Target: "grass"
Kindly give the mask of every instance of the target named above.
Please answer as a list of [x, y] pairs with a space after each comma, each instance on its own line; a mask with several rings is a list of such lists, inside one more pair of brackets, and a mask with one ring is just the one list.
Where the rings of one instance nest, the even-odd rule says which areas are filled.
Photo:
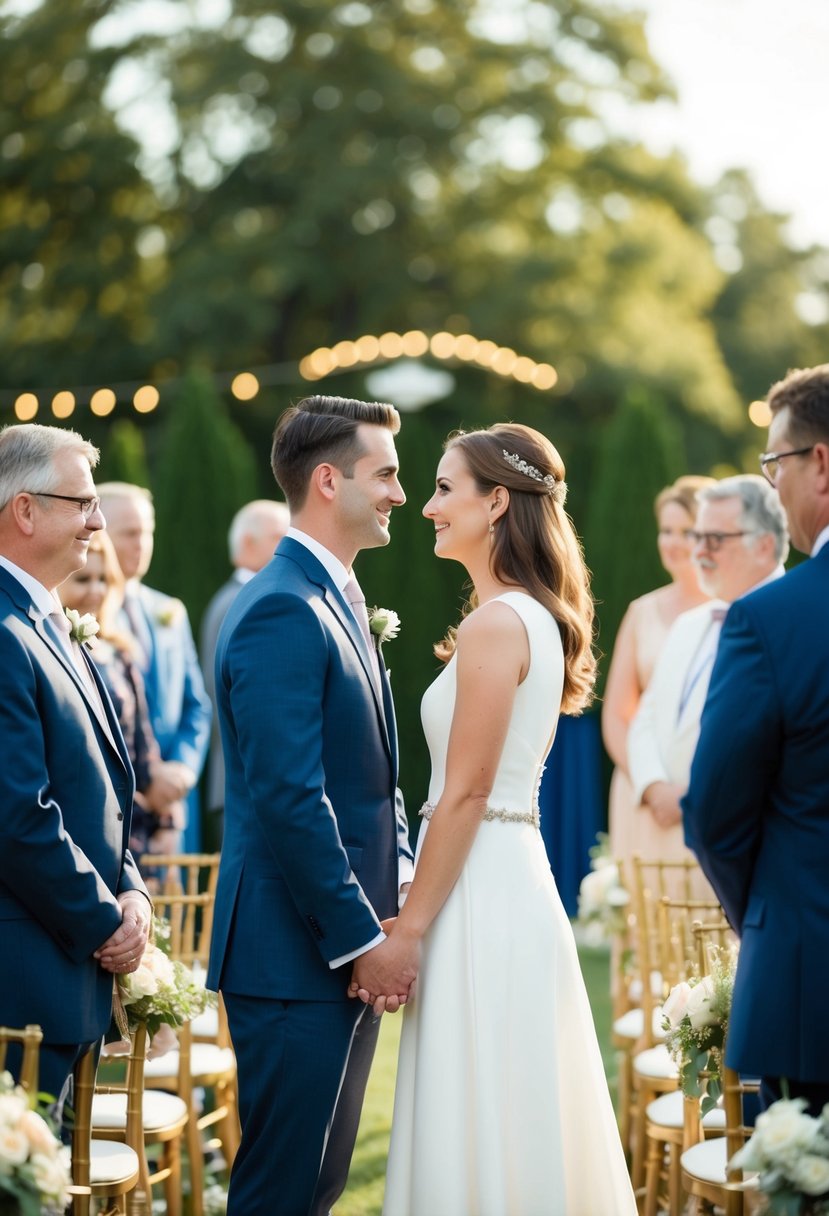
[[[355, 1152], [346, 1191], [334, 1210], [334, 1216], [380, 1216], [384, 1187], [385, 1168], [393, 1103], [397, 1053], [401, 1024], [401, 1017], [388, 1015], [382, 1021], [379, 1042], [370, 1078]], [[611, 1003], [609, 988], [609, 956], [606, 950], [580, 947], [579, 955], [611, 1091], [615, 1097], [615, 1059], [610, 1045]]]

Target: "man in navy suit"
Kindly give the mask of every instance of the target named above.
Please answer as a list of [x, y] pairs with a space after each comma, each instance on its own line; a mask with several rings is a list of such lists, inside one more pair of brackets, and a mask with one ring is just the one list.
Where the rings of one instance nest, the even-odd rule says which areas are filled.
[[74, 432], [36, 425], [5, 426], [0, 435], [0, 879], [0, 1024], [19, 1026], [37, 1022], [44, 1031], [40, 1070], [40, 1089], [62, 1099], [75, 1059], [108, 1030], [112, 1010], [113, 976], [137, 969], [147, 939], [151, 912], [146, 890], [127, 847], [135, 781], [118, 723], [104, 685], [82, 647], [73, 641], [55, 588], [74, 571], [85, 565], [89, 537], [104, 524], [91, 473], [99, 452]]
[[[225, 830], [207, 985], [223, 992], [238, 1062], [242, 1140], [230, 1179], [229, 1216], [324, 1216], [345, 1187], [379, 1021], [371, 1008], [347, 997], [352, 960], [383, 943], [382, 921], [396, 914], [400, 889], [412, 874], [407, 825], [397, 793], [397, 743], [391, 694], [381, 653], [374, 644], [352, 564], [359, 550], [388, 544], [391, 511], [405, 501], [393, 439], [400, 417], [392, 406], [317, 395], [286, 411], [276, 429], [271, 462], [294, 521], [271, 562], [240, 590], [222, 626], [216, 656], [216, 692], [226, 766]], [[379, 986], [393, 1012], [415, 976], [386, 972]]]
[[184, 832], [184, 849], [197, 852], [200, 845], [199, 805], [197, 784], [209, 743], [212, 708], [204, 686], [188, 616], [182, 601], [146, 586], [142, 581], [151, 563], [154, 543], [155, 515], [151, 492], [131, 483], [111, 482], [99, 486], [102, 506], [126, 584], [124, 609], [127, 625], [137, 642], [138, 660], [144, 681], [153, 732], [159, 745], [163, 762], [153, 772], [153, 808], [169, 822], [178, 822], [178, 829], [161, 829], [151, 847], [156, 852], [177, 852]]
[[724, 624], [706, 703], [688, 793], [683, 802], [687, 843], [696, 853], [741, 941], [726, 1059], [738, 1071], [763, 1077], [762, 1099], [766, 1105], [781, 1095], [781, 1078], [785, 1078], [790, 1095], [805, 1097], [815, 1115], [829, 1099], [829, 1043], [821, 1015], [829, 1005], [829, 662], [829, 366], [793, 372], [770, 390], [768, 402], [772, 412], [768, 452], [760, 458], [763, 472], [779, 493], [794, 545], [811, 557], [780, 579], [735, 602]]

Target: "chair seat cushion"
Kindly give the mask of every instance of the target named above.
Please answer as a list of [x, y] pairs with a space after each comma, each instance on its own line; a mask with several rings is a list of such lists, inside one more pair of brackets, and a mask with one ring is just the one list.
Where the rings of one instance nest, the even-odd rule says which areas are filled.
[[122, 1143], [110, 1141], [92, 1140], [90, 1147], [90, 1181], [92, 1185], [114, 1185], [127, 1182], [138, 1171], [139, 1165], [138, 1157], [134, 1150]]
[[[613, 1022], [613, 1033], [619, 1037], [629, 1039], [634, 1042], [642, 1037], [644, 1026], [644, 1011], [639, 1007], [628, 1011]], [[662, 1024], [662, 1010], [660, 1006], [653, 1010], [652, 1021], [652, 1033], [655, 1038], [663, 1040], [666, 1036]]]
[[[150, 1090], [143, 1093], [142, 1108], [143, 1127], [147, 1134], [165, 1129], [185, 1121], [188, 1116], [187, 1106], [180, 1097], [158, 1090]], [[94, 1094], [92, 1104], [92, 1131], [107, 1129], [122, 1129], [126, 1127], [126, 1114], [127, 1098], [126, 1094]]]
[[191, 1025], [192, 1034], [196, 1038], [216, 1038], [219, 1030], [219, 1017], [217, 1008], [209, 1008], [192, 1020]]
[[679, 1074], [677, 1066], [662, 1043], [652, 1048], [647, 1049], [639, 1053], [634, 1057], [633, 1066], [636, 1074], [643, 1077], [663, 1080], [678, 1079]]
[[[718, 1185], [726, 1185], [727, 1143], [725, 1136], [705, 1140], [686, 1150], [681, 1156], [681, 1166], [690, 1176], [701, 1181]], [[743, 1176], [743, 1183], [747, 1189], [754, 1190], [757, 1185], [757, 1173], [747, 1171]]]
[[[684, 1097], [680, 1089], [659, 1096], [648, 1104], [646, 1111], [649, 1122], [658, 1126], [678, 1130], [684, 1126]], [[725, 1113], [721, 1107], [716, 1107], [703, 1117], [703, 1125], [706, 1130], [712, 1131], [725, 1128]]]
[[[219, 1047], [210, 1043], [193, 1043], [191, 1049], [191, 1074], [194, 1082], [198, 1083], [201, 1079], [215, 1075], [232, 1074], [235, 1070], [235, 1059], [232, 1049]], [[148, 1060], [145, 1067], [145, 1079], [157, 1080], [163, 1078], [177, 1079], [179, 1070], [179, 1051], [171, 1051], [152, 1060]]]

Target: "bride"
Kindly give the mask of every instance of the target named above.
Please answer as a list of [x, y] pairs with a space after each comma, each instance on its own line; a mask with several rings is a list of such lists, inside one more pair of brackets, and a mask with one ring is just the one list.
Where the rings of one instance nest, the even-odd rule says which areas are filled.
[[[524, 426], [508, 424], [450, 437], [438, 468], [435, 491], [422, 513], [435, 524], [435, 554], [462, 562], [474, 583], [470, 612], [435, 650], [446, 666], [423, 697], [422, 717], [433, 764], [413, 883], [386, 945], [418, 978], [404, 1016], [383, 1216], [632, 1216], [636, 1211], [569, 922], [557, 893], [538, 828], [537, 790], [560, 712], [577, 713], [590, 701], [596, 665], [591, 646], [593, 607], [581, 550], [564, 507], [564, 467], [556, 450], [542, 434]], [[364, 987], [361, 999], [376, 1000]]]

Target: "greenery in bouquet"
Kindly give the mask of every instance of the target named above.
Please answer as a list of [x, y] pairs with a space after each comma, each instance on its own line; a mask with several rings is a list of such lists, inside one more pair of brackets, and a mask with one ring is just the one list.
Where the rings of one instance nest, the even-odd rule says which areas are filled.
[[681, 1088], [687, 1097], [702, 1097], [702, 1113], [706, 1114], [717, 1105], [721, 1095], [722, 1056], [731, 1007], [737, 954], [731, 949], [714, 950], [710, 953], [710, 971], [706, 976], [681, 982], [672, 989], [662, 1008], [666, 1047], [679, 1068]]
[[581, 882], [578, 897], [578, 920], [585, 930], [585, 938], [588, 945], [599, 945], [624, 932], [627, 918], [627, 907], [630, 901], [629, 893], [622, 883], [618, 865], [611, 853], [609, 838], [605, 833], [598, 833], [596, 844], [590, 850], [590, 869]]
[[749, 1141], [731, 1160], [730, 1168], [758, 1172], [758, 1186], [766, 1197], [766, 1211], [774, 1216], [829, 1216], [829, 1104], [818, 1119], [805, 1114], [806, 1100], [797, 1098], [779, 1100], [757, 1117], [754, 1131]]
[[68, 1200], [67, 1188], [70, 1182], [70, 1165], [69, 1150], [60, 1143], [46, 1119], [33, 1109], [30, 1097], [22, 1088], [15, 1086], [10, 1073], [0, 1073], [0, 1209], [4, 1202], [21, 1216], [55, 1216], [64, 1211]]
[[190, 969], [178, 960], [172, 960], [162, 947], [170, 933], [157, 920], [154, 935], [158, 939], [149, 941], [137, 970], [118, 979], [121, 1000], [125, 1010], [129, 1031], [134, 1030], [139, 1023], [146, 1023], [149, 1037], [153, 1037], [162, 1026], [179, 1027], [194, 1019], [208, 1007], [216, 1004], [216, 995], [207, 990]]

